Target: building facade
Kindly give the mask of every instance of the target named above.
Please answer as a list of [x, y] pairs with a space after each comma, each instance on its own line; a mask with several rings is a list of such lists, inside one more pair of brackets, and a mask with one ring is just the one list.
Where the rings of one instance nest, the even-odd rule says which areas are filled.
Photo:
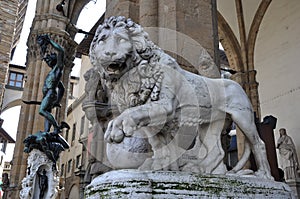
[[25, 16], [28, 0], [1, 0], [0, 3], [0, 110], [2, 110], [2, 106], [5, 88], [5, 86], [7, 81], [9, 64], [13, 53], [13, 50], [16, 46], [20, 37], [21, 32]]

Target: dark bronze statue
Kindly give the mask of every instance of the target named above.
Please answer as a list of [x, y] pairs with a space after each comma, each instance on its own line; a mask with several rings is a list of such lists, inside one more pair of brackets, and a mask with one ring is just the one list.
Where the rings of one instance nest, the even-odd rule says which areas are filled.
[[53, 161], [53, 168], [56, 169], [56, 161], [58, 160], [60, 152], [64, 151], [64, 150], [69, 148], [69, 145], [64, 138], [60, 135], [59, 134], [46, 132], [39, 131], [33, 135], [29, 135], [24, 141], [25, 149], [24, 147], [24, 152], [29, 153], [34, 149], [37, 149], [45, 153], [48, 158], [52, 161]]
[[64, 122], [59, 126], [53, 115], [51, 114], [51, 110], [55, 107], [61, 107], [60, 102], [63, 96], [65, 89], [61, 79], [63, 73], [64, 63], [63, 64], [64, 56], [64, 49], [59, 45], [50, 39], [48, 35], [42, 35], [38, 37], [38, 43], [40, 44], [42, 53], [45, 53], [48, 45], [51, 44], [53, 48], [57, 50], [58, 54], [55, 53], [47, 54], [43, 59], [51, 69], [51, 70], [46, 77], [43, 88], [43, 99], [40, 106], [39, 113], [46, 118], [44, 127], [45, 132], [49, 132], [52, 125], [54, 128], [54, 133], [60, 133], [62, 128], [69, 128], [69, 126]]
[[[24, 152], [28, 153], [32, 151], [32, 149], [37, 149], [45, 153], [50, 160], [53, 161], [53, 169], [56, 170], [56, 161], [58, 160], [60, 152], [65, 150], [69, 148], [69, 145], [63, 137], [58, 133], [61, 133], [63, 128], [70, 128], [67, 123], [63, 122], [59, 125], [58, 123], [52, 114], [52, 109], [56, 107], [61, 107], [60, 102], [64, 94], [65, 89], [61, 79], [63, 73], [64, 65], [64, 49], [58, 44], [52, 40], [50, 38], [48, 35], [41, 35], [37, 37], [37, 42], [41, 48], [41, 52], [43, 59], [51, 69], [51, 70], [46, 77], [43, 88], [43, 98], [41, 102], [30, 101], [24, 103], [31, 104], [40, 104], [39, 112], [45, 119], [44, 127], [44, 131], [39, 131], [33, 135], [29, 135], [24, 141], [25, 149], [24, 147]], [[49, 44], [58, 52], [56, 53], [47, 53], [46, 55], [47, 48]], [[51, 126], [53, 126], [54, 130], [53, 132], [50, 132]]]
[[3, 182], [1, 186], [1, 187], [3, 191], [4, 192], [2, 197], [3, 199], [7, 198], [7, 193], [9, 189], [10, 182], [9, 178], [8, 173], [2, 173], [2, 182]]
[[48, 178], [46, 174], [47, 174], [46, 170], [44, 168], [41, 175], [38, 171], [39, 181], [39, 185], [40, 191], [39, 198], [42, 199], [44, 198], [44, 194], [45, 194], [48, 188]]

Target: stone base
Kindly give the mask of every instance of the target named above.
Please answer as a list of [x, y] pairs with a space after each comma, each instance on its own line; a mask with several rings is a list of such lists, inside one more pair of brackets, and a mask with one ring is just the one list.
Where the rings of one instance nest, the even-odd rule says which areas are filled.
[[[59, 174], [57, 172], [52, 170], [53, 164], [53, 163], [46, 155], [46, 154], [38, 150], [34, 149], [33, 149], [30, 153], [27, 160], [27, 174], [22, 181], [22, 189], [20, 192], [20, 199], [56, 199], [58, 194], [59, 182], [59, 178], [57, 174]], [[44, 193], [44, 197], [40, 198], [39, 175], [41, 175], [45, 169], [46, 173], [48, 185], [48, 186], [45, 192]]]
[[296, 198], [300, 198], [300, 179], [295, 179], [293, 180], [288, 180], [287, 179], [286, 184], [288, 184], [292, 191], [295, 193], [296, 197]]
[[85, 194], [86, 199], [92, 199], [105, 198], [109, 199], [116, 198], [135, 198], [139, 199], [162, 198], [166, 199], [183, 198], [252, 198], [272, 198], [281, 199], [295, 198], [294, 194], [286, 184], [254, 177], [242, 177], [218, 175], [201, 175], [192, 173], [165, 171], [147, 171], [149, 172], [134, 170], [118, 170], [108, 172], [96, 178], [86, 187]]

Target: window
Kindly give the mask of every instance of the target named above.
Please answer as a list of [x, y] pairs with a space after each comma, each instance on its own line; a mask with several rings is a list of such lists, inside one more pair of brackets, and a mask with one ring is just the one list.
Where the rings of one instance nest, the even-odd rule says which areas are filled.
[[80, 161], [81, 155], [78, 155], [76, 158], [76, 168], [79, 168], [80, 166]]
[[68, 128], [65, 133], [65, 138], [68, 143], [69, 130]]
[[7, 141], [4, 141], [2, 144], [1, 151], [4, 153], [6, 153]]
[[72, 164], [72, 160], [71, 158], [68, 162], [68, 166], [67, 171], [68, 173], [71, 172]]
[[70, 82], [69, 87], [68, 93], [69, 91], [68, 95], [69, 93], [69, 99], [73, 99], [74, 98], [73, 93], [74, 87], [74, 83], [72, 82]]
[[82, 116], [81, 121], [81, 125], [80, 132], [81, 136], [84, 132], [85, 116]]
[[14, 87], [23, 88], [23, 82], [24, 74], [15, 72], [10, 72], [9, 74], [8, 85]]
[[72, 143], [75, 139], [76, 133], [76, 123], [73, 124], [72, 138]]
[[65, 165], [63, 163], [61, 166], [61, 176], [65, 175], [64, 174], [64, 169]]

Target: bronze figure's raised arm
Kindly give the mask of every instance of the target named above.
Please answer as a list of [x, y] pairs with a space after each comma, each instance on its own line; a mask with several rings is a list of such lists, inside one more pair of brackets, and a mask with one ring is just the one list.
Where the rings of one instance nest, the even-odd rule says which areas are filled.
[[48, 45], [51, 44], [56, 51], [57, 49], [57, 53], [53, 53], [47, 54], [43, 57], [43, 59], [51, 69], [51, 70], [46, 77], [43, 88], [43, 99], [40, 106], [39, 113], [46, 118], [44, 128], [45, 132], [49, 132], [52, 125], [54, 128], [54, 133], [60, 133], [62, 128], [70, 128], [64, 121], [60, 126], [54, 117], [51, 113], [51, 110], [55, 107], [61, 107], [60, 102], [63, 96], [65, 89], [63, 84], [61, 80], [60, 80], [62, 76], [64, 67], [64, 49], [58, 44], [52, 40], [50, 38], [48, 35], [42, 35], [38, 37], [38, 43], [40, 44], [42, 53], [45, 53]]
[[[41, 35], [37, 37], [37, 42], [40, 46], [43, 59], [51, 69], [47, 75], [45, 79], [42, 92], [43, 92], [43, 98], [41, 102], [31, 101], [24, 103], [31, 104], [40, 104], [39, 112], [45, 119], [44, 127], [44, 131], [39, 131], [34, 134], [28, 136], [23, 142], [25, 146], [24, 152], [29, 153], [34, 149], [37, 149], [45, 153], [48, 158], [53, 162], [53, 170], [56, 170], [56, 161], [58, 160], [60, 152], [64, 151], [64, 150], [69, 148], [69, 144], [67, 142], [59, 133], [61, 133], [63, 128], [70, 129], [69, 125], [65, 122], [63, 122], [59, 125], [57, 121], [51, 113], [53, 108], [57, 107], [61, 107], [60, 102], [64, 94], [65, 89], [63, 84], [61, 78], [63, 74], [64, 64], [64, 49], [58, 44], [52, 40], [50, 38], [48, 35]], [[51, 53], [47, 52], [47, 48], [49, 44], [58, 52], [56, 53]], [[53, 132], [49, 132], [53, 125], [54, 130]]]

